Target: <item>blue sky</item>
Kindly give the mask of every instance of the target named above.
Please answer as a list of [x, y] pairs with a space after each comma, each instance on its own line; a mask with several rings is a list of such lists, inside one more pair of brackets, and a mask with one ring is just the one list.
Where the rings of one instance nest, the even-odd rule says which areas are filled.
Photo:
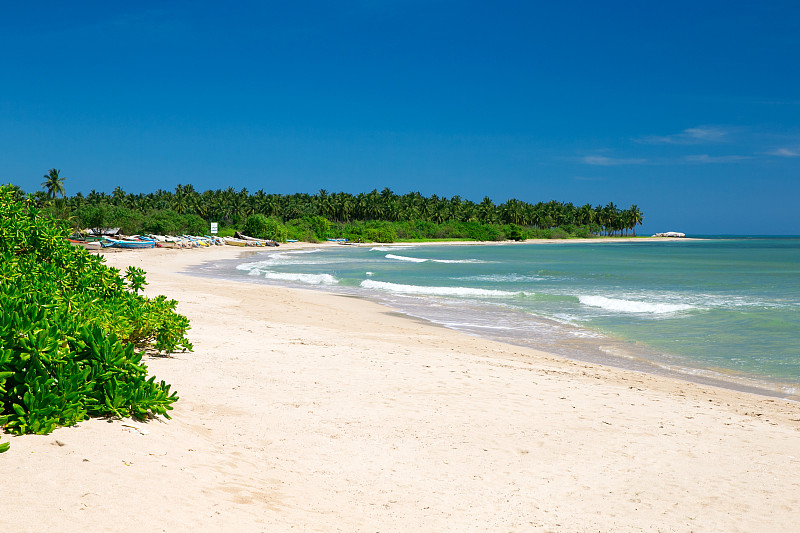
[[328, 191], [366, 192], [374, 188], [501, 201], [513, 197], [530, 202], [554, 200], [597, 204], [638, 205], [645, 213], [644, 231], [800, 234], [800, 4], [793, 2], [480, 2], [436, 0], [324, 2], [195, 2], [70, 2], [8, 3], [0, 22], [0, 180], [37, 191], [48, 168], [61, 168], [68, 193], [99, 191], [149, 192], [191, 182], [199, 190], [231, 187], [280, 193]]

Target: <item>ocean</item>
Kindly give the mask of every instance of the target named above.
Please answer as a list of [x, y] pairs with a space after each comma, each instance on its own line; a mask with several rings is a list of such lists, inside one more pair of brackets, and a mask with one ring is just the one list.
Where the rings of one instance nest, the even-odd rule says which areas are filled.
[[466, 333], [558, 354], [570, 358], [795, 399], [800, 398], [800, 237], [713, 237], [681, 241], [598, 243], [560, 241], [546, 244], [341, 246], [289, 251], [277, 250], [253, 252], [240, 260], [202, 265], [196, 273], [343, 293], [379, 302], [399, 312]]

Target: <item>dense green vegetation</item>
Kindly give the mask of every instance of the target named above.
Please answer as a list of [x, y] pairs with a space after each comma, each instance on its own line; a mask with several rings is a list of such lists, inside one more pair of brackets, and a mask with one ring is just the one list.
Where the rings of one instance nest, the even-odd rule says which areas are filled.
[[[145, 418], [158, 414], [166, 416], [177, 398], [166, 383], [147, 376], [147, 368], [142, 362], [143, 351], [149, 349], [167, 352], [192, 349], [185, 332], [189, 329], [188, 320], [175, 312], [176, 302], [163, 297], [149, 298], [139, 294], [146, 282], [143, 271], [132, 267], [121, 276], [119, 270], [104, 265], [102, 256], [92, 255], [82, 248], [70, 246], [64, 237], [71, 231], [67, 223], [42, 216], [31, 200], [21, 200], [18, 189], [4, 185], [0, 190], [0, 372], [0, 426], [13, 433], [47, 433], [61, 425], [73, 425], [90, 416], [111, 415]], [[3, 443], [0, 452], [8, 449], [8, 443]]]
[[80, 193], [70, 197], [56, 198], [63, 190], [57, 170], [56, 174], [43, 183], [46, 190], [33, 193], [32, 200], [50, 216], [67, 220], [74, 227], [121, 227], [126, 234], [154, 233], [159, 234], [206, 234], [209, 221], [219, 222], [222, 229], [233, 228], [264, 238], [310, 240], [341, 237], [384, 242], [392, 240], [445, 239], [492, 240], [626, 234], [643, 222], [643, 215], [636, 205], [622, 210], [612, 203], [595, 206], [588, 204], [581, 206], [554, 201], [531, 204], [513, 198], [497, 205], [488, 197], [477, 203], [457, 197], [424, 196], [415, 192], [399, 195], [387, 188], [359, 194], [319, 192], [315, 194], [268, 194], [261, 189], [253, 194], [246, 189], [208, 190], [200, 193], [190, 185], [180, 185], [172, 192], [161, 190], [147, 194], [129, 194], [118, 187], [110, 194], [92, 191], [86, 197]]

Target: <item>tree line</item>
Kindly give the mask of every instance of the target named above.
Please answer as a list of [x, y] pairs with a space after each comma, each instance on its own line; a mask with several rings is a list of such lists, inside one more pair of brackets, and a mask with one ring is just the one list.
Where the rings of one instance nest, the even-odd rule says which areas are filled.
[[[109, 194], [92, 190], [87, 194], [65, 195], [63, 175], [56, 169], [51, 169], [44, 176], [43, 189], [28, 196], [40, 207], [48, 207], [53, 215], [69, 220], [76, 226], [99, 226], [128, 221], [131, 228], [146, 218], [176, 219], [178, 225], [200, 226], [212, 221], [220, 222], [220, 226], [242, 228], [249, 217], [256, 214], [275, 218], [284, 223], [295, 220], [321, 217], [338, 226], [374, 222], [447, 224], [458, 223], [476, 223], [484, 225], [511, 225], [540, 230], [567, 228], [566, 233], [573, 234], [575, 228], [583, 228], [584, 233], [610, 235], [635, 234], [636, 227], [642, 223], [644, 215], [635, 204], [623, 209], [610, 202], [604, 205], [580, 205], [555, 201], [530, 203], [514, 198], [498, 204], [486, 196], [478, 203], [461, 197], [425, 196], [418, 192], [398, 194], [387, 188], [356, 194], [320, 190], [316, 193], [275, 194], [259, 190], [253, 193], [244, 188], [237, 190], [233, 188], [199, 191], [192, 185], [179, 185], [172, 191], [160, 189], [151, 193], [128, 193], [118, 186]], [[21, 196], [25, 193], [16, 186], [17, 193]]]

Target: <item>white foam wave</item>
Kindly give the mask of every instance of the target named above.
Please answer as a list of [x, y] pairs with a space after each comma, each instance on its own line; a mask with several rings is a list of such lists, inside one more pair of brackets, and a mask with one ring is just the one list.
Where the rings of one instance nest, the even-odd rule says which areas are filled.
[[333, 285], [338, 284], [338, 280], [329, 274], [314, 274], [292, 273], [283, 273], [271, 271], [266, 271], [263, 276], [267, 279], [282, 281], [292, 281], [315, 285]]
[[456, 260], [444, 259], [431, 259], [410, 257], [393, 254], [388, 254], [384, 257], [391, 259], [402, 261], [418, 263], [429, 262], [448, 264], [464, 264], [487, 263], [485, 261], [474, 259], [460, 259]]
[[402, 261], [418, 263], [421, 263], [429, 261], [428, 259], [417, 258], [397, 255], [393, 254], [386, 254], [386, 259], [392, 259]]
[[694, 306], [686, 304], [656, 303], [609, 298], [601, 296], [581, 295], [578, 298], [581, 304], [588, 306], [601, 308], [612, 311], [632, 313], [659, 314], [672, 313], [696, 308]]
[[265, 266], [272, 263], [265, 261], [260, 261], [258, 262], [243, 263], [236, 266], [237, 271], [238, 270], [251, 271], [256, 270], [263, 266]]
[[379, 251], [384, 252], [393, 251], [412, 248], [414, 246], [376, 246], [378, 247], [374, 247], [370, 248], [370, 251]]
[[438, 263], [455, 264], [463, 263], [464, 264], [477, 264], [486, 263], [486, 261], [474, 259], [449, 260], [443, 259], [433, 259], [430, 261]]
[[526, 282], [541, 281], [545, 279], [545, 278], [538, 276], [524, 275], [512, 273], [513, 274], [497, 274], [485, 275], [465, 276], [452, 279], [456, 279], [470, 281], [483, 281], [499, 283], [508, 282]]
[[312, 266], [342, 264], [349, 264], [353, 262], [352, 259], [333, 256], [325, 254], [317, 254], [318, 250], [304, 250], [295, 252], [282, 252], [270, 254], [260, 261], [242, 263], [236, 266], [236, 270], [243, 270], [248, 271], [255, 268], [270, 269], [279, 265], [283, 267], [291, 265]]
[[440, 324], [447, 327], [458, 328], [478, 328], [483, 329], [506, 330], [514, 330], [514, 327], [506, 326], [501, 326], [482, 324], [472, 323], [450, 322], [440, 322]]
[[314, 248], [312, 249], [308, 249], [292, 251], [282, 252], [274, 254], [275, 255], [294, 255], [305, 254], [318, 253], [322, 251], [323, 250], [318, 248]]
[[364, 288], [382, 290], [402, 294], [442, 296], [457, 296], [468, 297], [472, 296], [485, 297], [506, 297], [515, 296], [522, 293], [504, 291], [472, 288], [466, 287], [446, 287], [424, 286], [397, 284], [388, 282], [384, 282], [369, 280], [365, 280], [361, 282], [360, 286]]

